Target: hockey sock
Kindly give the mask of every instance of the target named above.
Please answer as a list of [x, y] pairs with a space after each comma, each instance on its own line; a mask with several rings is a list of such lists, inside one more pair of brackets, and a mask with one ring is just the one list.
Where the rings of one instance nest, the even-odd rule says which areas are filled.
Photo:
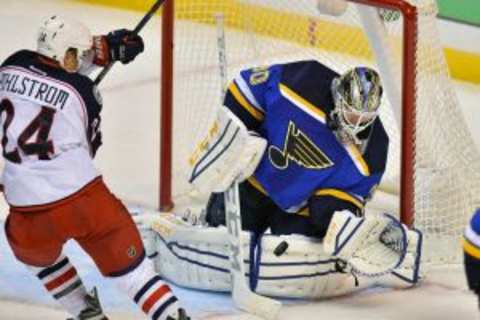
[[118, 277], [110, 277], [120, 289], [128, 294], [128, 295], [142, 310], [146, 314], [152, 319], [157, 320], [166, 320], [168, 316], [174, 316], [174, 319], [178, 319], [176, 315], [180, 307], [177, 299], [169, 287], [155, 271], [151, 260], [144, 258], [142, 262], [134, 269], [126, 274]]
[[81, 311], [88, 307], [84, 299], [87, 294], [87, 291], [76, 271], [75, 267], [70, 262], [66, 256], [62, 255], [51, 266], [45, 267], [39, 267], [27, 266], [40, 280], [51, 295], [62, 305], [65, 310], [75, 317], [79, 315]]

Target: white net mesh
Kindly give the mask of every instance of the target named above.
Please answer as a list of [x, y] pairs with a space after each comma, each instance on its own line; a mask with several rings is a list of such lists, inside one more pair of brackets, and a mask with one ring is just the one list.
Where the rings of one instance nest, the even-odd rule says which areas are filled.
[[426, 232], [426, 260], [438, 263], [448, 263], [461, 261], [460, 237], [469, 218], [479, 204], [479, 154], [459, 107], [459, 103], [452, 86], [440, 41], [435, 19], [431, 18], [437, 8], [429, 1], [420, 7], [418, 22], [419, 26], [417, 60], [417, 116], [416, 137], [417, 151], [415, 155], [415, 223]]
[[[344, 12], [337, 16], [319, 12], [317, 0], [175, 0], [175, 29], [173, 173], [173, 198], [177, 205], [205, 201], [205, 195], [191, 195], [187, 180], [188, 170], [186, 160], [209, 126], [221, 101], [223, 80], [220, 75], [218, 35], [224, 32], [227, 64], [227, 80], [231, 79], [243, 68], [297, 60], [315, 59], [340, 72], [359, 64], [370, 66], [379, 70], [386, 88], [386, 96], [380, 114], [391, 140], [387, 169], [381, 189], [392, 194], [399, 194], [400, 156], [400, 101], [403, 48], [403, 19], [399, 13], [350, 3]], [[479, 156], [463, 119], [449, 79], [447, 68], [440, 44], [435, 21], [436, 7], [433, 0], [409, 1], [418, 7], [418, 44], [416, 72], [417, 127], [413, 136], [416, 143], [415, 164], [415, 222], [427, 235], [427, 245], [440, 244], [434, 249], [427, 246], [428, 261], [460, 261], [459, 240], [463, 227], [478, 201], [478, 176]]]

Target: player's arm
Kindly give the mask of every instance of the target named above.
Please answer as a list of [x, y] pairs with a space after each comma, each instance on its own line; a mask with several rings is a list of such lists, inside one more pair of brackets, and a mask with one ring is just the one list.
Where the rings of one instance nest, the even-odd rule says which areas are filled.
[[463, 239], [464, 260], [466, 276], [468, 285], [470, 290], [471, 290], [480, 297], [480, 211], [478, 208], [467, 227], [466, 227]]
[[263, 121], [268, 108], [265, 97], [271, 84], [275, 82], [278, 77], [280, 66], [271, 66], [269, 67], [261, 67], [249, 69], [242, 71], [232, 80], [228, 86], [224, 102], [224, 106], [230, 110], [235, 115], [244, 123], [248, 130], [257, 131]]
[[318, 189], [315, 193], [309, 200], [309, 217], [312, 224], [315, 228], [319, 237], [323, 237], [327, 231], [327, 229], [334, 212], [339, 211], [347, 210], [358, 216], [363, 216], [364, 203], [363, 199], [338, 189]]
[[86, 140], [88, 144], [92, 158], [95, 156], [102, 143], [101, 120], [100, 114], [102, 109], [103, 104], [101, 94], [97, 88], [89, 78], [83, 77], [81, 79], [80, 86], [76, 89], [81, 93], [81, 97], [86, 108], [88, 121], [85, 130], [86, 136]]
[[359, 217], [363, 216], [365, 203], [371, 198], [376, 186], [380, 183], [385, 169], [388, 151], [388, 138], [379, 120], [377, 125], [372, 129], [376, 130], [372, 134], [370, 147], [375, 146], [375, 150], [368, 150], [369, 156], [365, 160], [360, 162], [359, 166], [366, 175], [361, 182], [347, 188], [325, 188], [317, 189], [309, 200], [309, 204], [310, 218], [313, 224], [317, 229], [320, 235], [325, 234], [326, 231], [334, 212], [346, 210]]

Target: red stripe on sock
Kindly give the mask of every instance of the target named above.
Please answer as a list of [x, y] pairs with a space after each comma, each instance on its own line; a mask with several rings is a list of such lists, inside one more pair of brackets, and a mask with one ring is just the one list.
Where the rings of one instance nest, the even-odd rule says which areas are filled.
[[69, 270], [57, 278], [56, 278], [45, 284], [45, 288], [46, 287], [48, 291], [52, 291], [53, 289], [57, 288], [73, 278], [77, 275], [77, 270], [73, 267], [72, 266]]
[[142, 306], [142, 310], [146, 313], [148, 313], [154, 304], [162, 297], [169, 292], [170, 292], [170, 288], [166, 285], [162, 285], [162, 286], [158, 288], [155, 292], [151, 294], [149, 298], [147, 299], [146, 300]]

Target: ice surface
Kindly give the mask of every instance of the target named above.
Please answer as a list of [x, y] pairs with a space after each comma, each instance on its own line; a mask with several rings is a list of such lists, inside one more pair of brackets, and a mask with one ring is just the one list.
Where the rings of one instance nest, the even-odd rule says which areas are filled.
[[[134, 63], [127, 66], [116, 66], [101, 85], [105, 107], [103, 118], [104, 145], [95, 161], [112, 190], [123, 199], [154, 207], [157, 201], [158, 168], [159, 74], [159, 20], [154, 18], [142, 33], [146, 40], [146, 53]], [[416, 319], [429, 320], [467, 320], [479, 318], [475, 299], [467, 290], [461, 266], [433, 271], [421, 287], [410, 290], [396, 290], [377, 288], [346, 297], [321, 301], [286, 301], [279, 319], [392, 320]], [[142, 14], [101, 7], [86, 7], [72, 1], [38, 0], [21, 1], [13, 0], [3, 0], [0, 12], [0, 60], [19, 48], [33, 48], [38, 25], [44, 17], [54, 14], [64, 14], [74, 16], [88, 24], [95, 33], [103, 33], [119, 27], [134, 26]], [[16, 262], [2, 231], [0, 237], [0, 320], [37, 319], [64, 319], [68, 317], [48, 295], [40, 284], [20, 263]], [[144, 319], [136, 307], [96, 271], [92, 261], [73, 243], [67, 243], [65, 251], [77, 267], [87, 286], [97, 286], [106, 310], [112, 319]], [[250, 315], [242, 313], [235, 309], [229, 295], [188, 290], [174, 287], [175, 291], [186, 306], [198, 319], [256, 319]], [[471, 129], [476, 137], [480, 137], [478, 104], [480, 87], [457, 83], [456, 87]], [[0, 203], [0, 221], [3, 225], [7, 211], [4, 201]]]

